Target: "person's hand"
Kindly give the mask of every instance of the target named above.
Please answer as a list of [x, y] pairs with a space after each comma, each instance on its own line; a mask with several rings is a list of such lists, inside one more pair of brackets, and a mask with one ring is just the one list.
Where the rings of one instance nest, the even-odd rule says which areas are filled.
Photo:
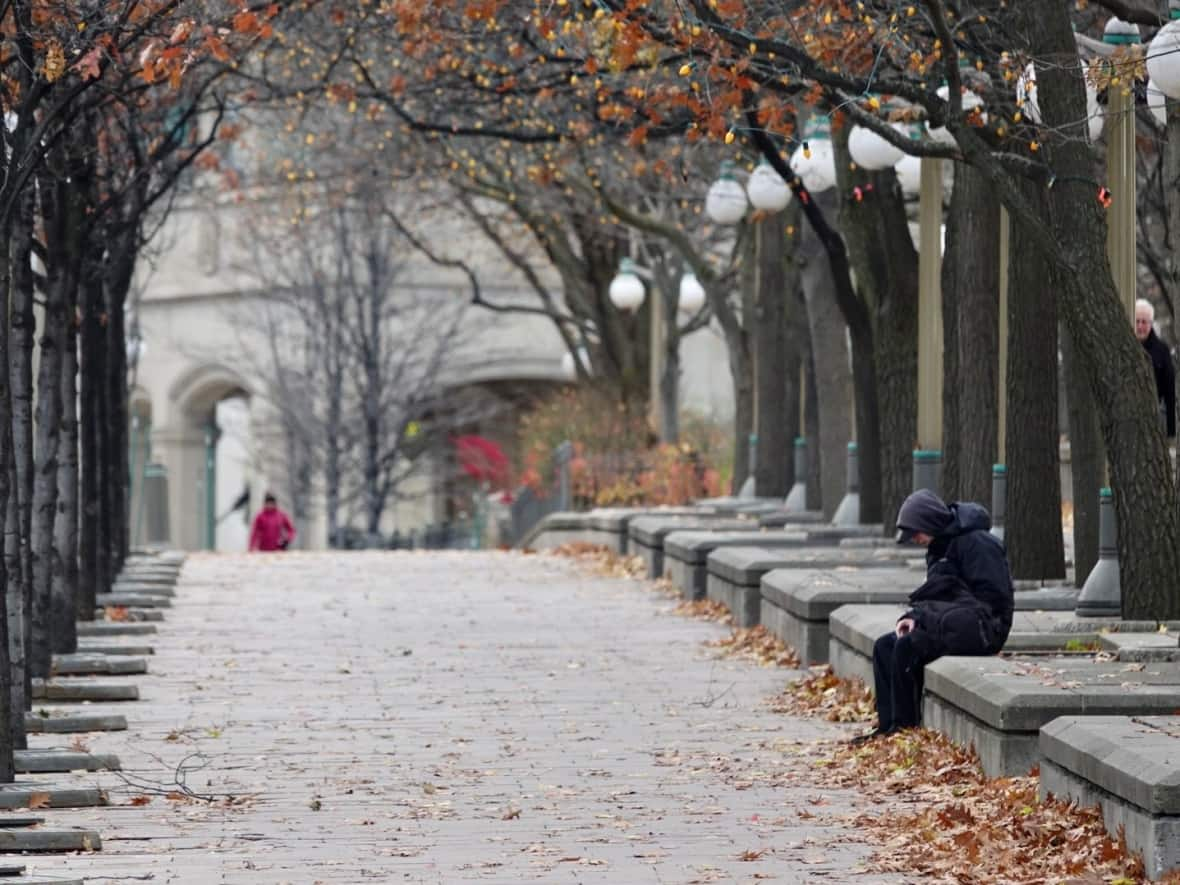
[[910, 618], [903, 618], [898, 621], [895, 630], [896, 636], [900, 638], [905, 636], [912, 632], [916, 625], [914, 619]]

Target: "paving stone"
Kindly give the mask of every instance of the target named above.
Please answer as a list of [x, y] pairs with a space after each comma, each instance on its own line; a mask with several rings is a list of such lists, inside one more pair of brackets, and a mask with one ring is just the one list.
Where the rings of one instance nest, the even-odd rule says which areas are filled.
[[74, 771], [118, 771], [121, 767], [119, 758], [112, 754], [95, 754], [64, 749], [28, 749], [14, 751], [14, 761], [16, 773], [24, 774], [64, 773]]
[[56, 676], [101, 675], [130, 675], [147, 673], [147, 662], [141, 658], [124, 655], [110, 655], [80, 652], [75, 654], [53, 655], [51, 664], [52, 674]]
[[147, 623], [107, 621], [100, 621], [81, 622], [77, 623], [77, 633], [80, 639], [88, 637], [139, 636], [157, 633], [157, 625]]
[[123, 682], [102, 682], [81, 678], [64, 677], [45, 680], [34, 678], [32, 682], [32, 696], [34, 700], [99, 702], [106, 701], [131, 701], [138, 700], [139, 694], [137, 686]]
[[41, 707], [25, 714], [26, 731], [30, 734], [73, 734], [106, 731], [116, 731], [127, 730], [127, 717], [117, 714], [78, 714], [47, 711]]
[[628, 550], [633, 555], [640, 555], [646, 564], [648, 578], [661, 578], [664, 574], [664, 555], [663, 546], [665, 537], [674, 531], [699, 530], [734, 531], [748, 529], [757, 523], [747, 519], [706, 515], [663, 517], [643, 516], [632, 519], [628, 528]]
[[1180, 866], [1180, 717], [1062, 716], [1042, 726], [1038, 744], [1042, 759], [1041, 796], [1054, 795], [1086, 805], [1100, 805], [1107, 830], [1113, 835], [1124, 832], [1129, 848], [1142, 856], [1148, 875], [1155, 879]]

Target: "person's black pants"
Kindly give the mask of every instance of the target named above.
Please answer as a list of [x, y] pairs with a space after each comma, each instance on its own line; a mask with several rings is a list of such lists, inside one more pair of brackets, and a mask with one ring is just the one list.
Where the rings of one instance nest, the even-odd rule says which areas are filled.
[[873, 661], [876, 701], [879, 722], [878, 729], [885, 732], [919, 725], [921, 716], [920, 704], [923, 685], [923, 669], [927, 661], [915, 643], [912, 633], [899, 638], [893, 631], [880, 637], [874, 644]]

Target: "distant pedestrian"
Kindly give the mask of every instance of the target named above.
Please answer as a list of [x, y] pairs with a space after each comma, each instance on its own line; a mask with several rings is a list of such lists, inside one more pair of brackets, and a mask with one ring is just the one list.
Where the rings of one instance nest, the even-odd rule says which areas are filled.
[[874, 645], [873, 662], [878, 725], [874, 731], [853, 739], [858, 742], [919, 725], [925, 665], [944, 655], [993, 655], [1000, 651], [1012, 626], [1014, 592], [1004, 546], [991, 532], [990, 516], [984, 506], [973, 503], [945, 503], [929, 489], [910, 494], [902, 505], [897, 520], [898, 544], [912, 542], [926, 547], [927, 574], [925, 583], [910, 595], [910, 608], [897, 622], [894, 630], [880, 637]]
[[276, 497], [268, 492], [264, 497], [264, 505], [253, 521], [249, 546], [250, 551], [268, 552], [286, 550], [295, 537], [296, 530], [288, 515], [278, 507]]
[[1150, 302], [1145, 299], [1137, 299], [1135, 307], [1135, 333], [1148, 355], [1151, 362], [1156, 386], [1157, 400], [1168, 439], [1174, 439], [1176, 434], [1176, 400], [1174, 364], [1168, 347], [1156, 334], [1154, 328], [1154, 308]]

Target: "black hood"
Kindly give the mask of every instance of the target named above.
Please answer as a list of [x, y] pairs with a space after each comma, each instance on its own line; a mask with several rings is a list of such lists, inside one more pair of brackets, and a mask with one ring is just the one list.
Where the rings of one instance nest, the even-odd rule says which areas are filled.
[[907, 497], [900, 508], [896, 523], [900, 532], [899, 543], [908, 542], [916, 531], [936, 537], [943, 535], [954, 522], [955, 517], [950, 508], [933, 492], [923, 488]]
[[977, 503], [951, 503], [950, 509], [955, 519], [946, 534], [951, 535], [956, 535], [978, 530], [989, 531], [992, 526], [988, 509]]

